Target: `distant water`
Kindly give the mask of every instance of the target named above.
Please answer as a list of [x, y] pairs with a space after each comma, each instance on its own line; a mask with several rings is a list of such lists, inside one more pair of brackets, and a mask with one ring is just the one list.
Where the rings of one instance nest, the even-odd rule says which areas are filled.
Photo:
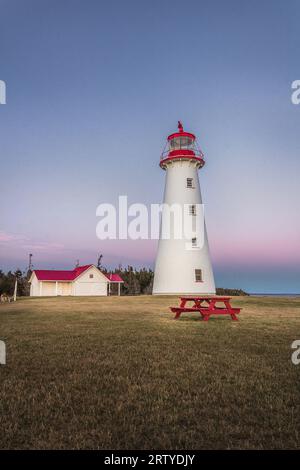
[[261, 293], [251, 293], [250, 296], [267, 297], [300, 297], [300, 294], [292, 294], [283, 293], [279, 294]]

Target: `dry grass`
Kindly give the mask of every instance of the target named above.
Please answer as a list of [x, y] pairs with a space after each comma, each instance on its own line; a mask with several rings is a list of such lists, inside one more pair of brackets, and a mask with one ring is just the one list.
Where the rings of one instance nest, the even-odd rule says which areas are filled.
[[291, 364], [291, 342], [300, 338], [300, 299], [235, 298], [234, 305], [243, 307], [239, 322], [232, 322], [229, 317], [212, 318], [208, 323], [200, 321], [197, 315], [188, 315], [175, 322], [168, 310], [168, 305], [177, 304], [177, 298], [140, 297], [23, 299], [12, 305], [0, 305], [0, 338], [7, 343], [7, 365], [0, 367], [1, 380], [0, 399], [1, 448], [90, 448], [123, 449], [282, 448], [299, 448], [300, 400], [300, 368]]

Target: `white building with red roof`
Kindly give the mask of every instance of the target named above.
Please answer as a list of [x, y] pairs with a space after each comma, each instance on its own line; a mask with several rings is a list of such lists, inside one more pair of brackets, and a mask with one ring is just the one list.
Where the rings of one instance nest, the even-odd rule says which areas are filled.
[[79, 266], [72, 270], [34, 270], [29, 280], [30, 284], [30, 296], [106, 296], [110, 294], [111, 289], [111, 284], [118, 284], [118, 293], [120, 296], [120, 289], [123, 282], [122, 278], [117, 274], [110, 274], [102, 273], [94, 264]]

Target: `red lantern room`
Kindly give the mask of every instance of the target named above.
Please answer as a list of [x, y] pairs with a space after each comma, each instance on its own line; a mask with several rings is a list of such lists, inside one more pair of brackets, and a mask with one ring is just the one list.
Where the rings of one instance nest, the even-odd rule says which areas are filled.
[[190, 133], [184, 131], [182, 123], [178, 120], [178, 132], [169, 135], [167, 139], [167, 143], [163, 152], [161, 156], [160, 163], [161, 168], [165, 169], [170, 162], [186, 160], [195, 162], [197, 164], [198, 168], [202, 168], [205, 163], [204, 156], [202, 152], [199, 148], [196, 142], [196, 138], [194, 134]]

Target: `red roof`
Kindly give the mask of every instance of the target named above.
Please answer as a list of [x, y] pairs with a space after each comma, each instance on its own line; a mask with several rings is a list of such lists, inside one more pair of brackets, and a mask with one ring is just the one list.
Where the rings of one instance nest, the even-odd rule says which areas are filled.
[[[38, 280], [43, 281], [73, 281], [81, 275], [86, 270], [93, 266], [93, 264], [83, 266], [79, 266], [73, 270], [36, 270], [32, 271], [36, 274]], [[121, 277], [117, 274], [104, 274], [111, 282], [124, 282]]]
[[168, 136], [168, 141], [169, 141], [177, 137], [188, 137], [192, 139], [193, 140], [197, 139], [196, 138], [194, 134], [190, 133], [184, 131], [183, 126], [181, 122], [182, 121], [178, 121], [178, 132], [173, 133]]
[[118, 275], [120, 274], [105, 274], [108, 279], [112, 282], [124, 282], [122, 278]]
[[38, 280], [45, 281], [71, 281], [75, 280], [78, 276], [88, 269], [94, 265], [91, 264], [83, 266], [79, 266], [73, 270], [36, 270], [32, 271], [37, 275]]
[[188, 137], [195, 141], [196, 137], [194, 134], [188, 132], [182, 131], [180, 132], [178, 132], [170, 134], [167, 139], [169, 141], [175, 138], [180, 137]]

